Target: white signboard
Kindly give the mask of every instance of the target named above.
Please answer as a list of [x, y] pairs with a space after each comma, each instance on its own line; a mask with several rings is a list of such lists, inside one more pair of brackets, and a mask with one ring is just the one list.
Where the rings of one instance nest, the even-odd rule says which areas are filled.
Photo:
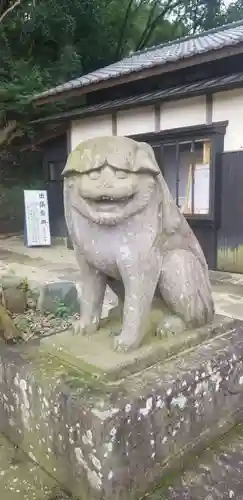
[[50, 246], [51, 242], [50, 234], [49, 215], [48, 205], [47, 192], [43, 190], [24, 190], [25, 215], [25, 219], [26, 241], [27, 246]]
[[[209, 164], [196, 164], [194, 170], [194, 214], [209, 214], [209, 198], [210, 176], [210, 169]], [[182, 211], [185, 213], [191, 213], [192, 195], [192, 170], [190, 167], [189, 173], [187, 194], [184, 207]]]
[[199, 164], [195, 166], [194, 183], [194, 212], [198, 214], [208, 214], [209, 210], [209, 197], [210, 175], [210, 169], [208, 164]]

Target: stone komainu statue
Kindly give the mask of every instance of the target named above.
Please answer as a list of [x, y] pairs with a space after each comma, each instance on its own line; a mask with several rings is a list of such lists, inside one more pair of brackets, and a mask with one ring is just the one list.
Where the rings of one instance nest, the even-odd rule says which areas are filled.
[[68, 229], [73, 242], [81, 277], [81, 315], [77, 330], [83, 334], [91, 334], [98, 330], [106, 287], [108, 284], [118, 296], [123, 305], [122, 331], [115, 339], [115, 349], [122, 350], [137, 348], [142, 341], [154, 296], [160, 294], [167, 311], [159, 331], [172, 330], [176, 333], [186, 328], [197, 327], [213, 321], [214, 309], [207, 266], [201, 247], [186, 221], [174, 202], [158, 166], [152, 149], [149, 145], [123, 137], [101, 137], [91, 139], [81, 143], [69, 156], [64, 171], [64, 195], [65, 213]]

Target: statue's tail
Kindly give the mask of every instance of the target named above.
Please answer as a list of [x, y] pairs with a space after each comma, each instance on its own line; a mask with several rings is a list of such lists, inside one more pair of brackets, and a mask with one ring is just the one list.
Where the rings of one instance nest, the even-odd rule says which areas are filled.
[[157, 177], [161, 192], [161, 200], [162, 222], [162, 233], [166, 235], [168, 238], [173, 237], [176, 233], [180, 234], [181, 238], [181, 246], [189, 250], [199, 258], [204, 269], [207, 269], [207, 265], [205, 257], [201, 247], [197, 239], [189, 225], [184, 216], [180, 211], [172, 197], [168, 187], [161, 173]]

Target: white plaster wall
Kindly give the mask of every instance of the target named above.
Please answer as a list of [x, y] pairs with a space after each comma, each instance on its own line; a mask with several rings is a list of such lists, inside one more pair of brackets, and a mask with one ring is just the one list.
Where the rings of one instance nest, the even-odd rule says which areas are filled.
[[71, 150], [75, 149], [78, 144], [83, 141], [93, 137], [106, 136], [112, 136], [112, 120], [111, 115], [107, 116], [102, 116], [90, 118], [86, 118], [82, 120], [73, 120], [71, 123], [71, 133], [70, 142]]
[[[200, 97], [185, 99], [173, 102], [163, 103], [161, 106], [160, 120], [161, 130], [165, 130], [201, 124], [206, 123], [206, 97]], [[155, 132], [155, 111], [153, 106], [146, 106], [118, 112], [116, 116], [117, 136], [123, 136], [136, 135], [144, 133]], [[107, 116], [100, 116], [93, 118], [88, 118], [77, 120], [73, 120], [71, 124], [70, 144], [72, 150], [82, 141], [94, 137], [105, 135], [112, 135], [112, 118], [110, 114]]]
[[[224, 146], [224, 151], [233, 151], [243, 149], [243, 88], [234, 90], [215, 93], [213, 96], [213, 103], [212, 122], [229, 121], [226, 131]], [[178, 100], [161, 104], [160, 115], [160, 127], [161, 131], [177, 128], [181, 128], [206, 123], [206, 96]], [[117, 135], [123, 135], [127, 136], [151, 132], [155, 132], [155, 112], [153, 106], [148, 106], [117, 112]], [[72, 150], [82, 141], [89, 138], [105, 135], [112, 136], [112, 117], [109, 115], [77, 120], [73, 120], [71, 124], [70, 145]]]
[[228, 125], [226, 129], [226, 132], [224, 140], [224, 151], [234, 151], [239, 150], [243, 148], [243, 89], [236, 89], [234, 90], [226, 91], [214, 94], [213, 97], [213, 122], [224, 121], [229, 121]]
[[117, 135], [121, 136], [125, 136], [134, 135], [151, 132], [155, 132], [155, 112], [153, 106], [147, 106], [149, 107], [135, 108], [128, 110], [122, 111], [117, 113]]
[[163, 130], [192, 126], [206, 123], [206, 96], [197, 97], [172, 101], [165, 103], [161, 104], [160, 121], [160, 129]]

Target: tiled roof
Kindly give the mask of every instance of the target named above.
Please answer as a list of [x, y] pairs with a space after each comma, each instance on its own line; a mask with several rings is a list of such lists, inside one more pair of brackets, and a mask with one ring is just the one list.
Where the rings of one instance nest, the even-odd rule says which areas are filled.
[[199, 95], [206, 92], [220, 91], [221, 90], [243, 86], [243, 72], [230, 75], [202, 80], [184, 85], [165, 89], [135, 96], [128, 97], [93, 105], [85, 106], [68, 111], [42, 118], [36, 119], [30, 123], [43, 123], [58, 120], [66, 120], [70, 118], [85, 118], [91, 116], [113, 112], [138, 106], [154, 104], [157, 102], [179, 99], [185, 97]]
[[191, 37], [182, 38], [174, 41], [148, 48], [148, 49], [134, 53], [120, 61], [60, 85], [35, 96], [35, 99], [55, 95], [59, 93], [89, 86], [93, 84], [127, 75], [157, 66], [160, 66], [187, 58], [236, 45], [243, 42], [243, 21], [239, 21]]

